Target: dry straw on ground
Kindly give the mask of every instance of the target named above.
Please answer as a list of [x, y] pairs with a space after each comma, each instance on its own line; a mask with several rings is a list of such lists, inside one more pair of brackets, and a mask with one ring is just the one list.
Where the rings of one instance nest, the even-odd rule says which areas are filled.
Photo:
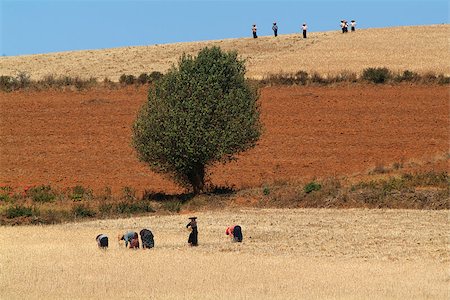
[[342, 34], [339, 30], [327, 32], [310, 32], [308, 39], [302, 39], [299, 34], [280, 35], [276, 38], [271, 36], [261, 37], [257, 39], [247, 38], [133, 47], [66, 52], [14, 57], [0, 57], [0, 75], [16, 76], [18, 72], [28, 72], [33, 79], [40, 79], [49, 74], [88, 78], [93, 77], [103, 80], [105, 77], [117, 81], [121, 74], [130, 74], [137, 75], [154, 71], [165, 72], [172, 64], [176, 62], [182, 53], [195, 54], [204, 46], [219, 46], [226, 50], [237, 50], [241, 56], [247, 60], [248, 76], [259, 79], [271, 73], [306, 71], [310, 72], [318, 72], [323, 75], [340, 73], [345, 70], [358, 73], [368, 67], [386, 67], [393, 71], [409, 70], [422, 73], [430, 72], [450, 74], [450, 53], [448, 45], [449, 25], [431, 25], [358, 30], [354, 33]]
[[[188, 215], [158, 216], [39, 227], [0, 227], [2, 242], [0, 246], [0, 299], [19, 299], [106, 298], [119, 299], [135, 297], [150, 299], [262, 299], [343, 298], [347, 299], [418, 298], [448, 299], [448, 259], [447, 238], [449, 230], [448, 211], [370, 210], [302, 210], [244, 210], [232, 212], [198, 213], [200, 247], [190, 249], [186, 244], [188, 232], [185, 227]], [[149, 250], [128, 250], [119, 247], [114, 238], [118, 233], [131, 229], [138, 230], [145, 227], [150, 228], [155, 233], [156, 248]], [[244, 244], [231, 243], [225, 234], [226, 225], [240, 223], [244, 230]], [[96, 248], [95, 235], [106, 232], [111, 238], [111, 246], [106, 252]]]

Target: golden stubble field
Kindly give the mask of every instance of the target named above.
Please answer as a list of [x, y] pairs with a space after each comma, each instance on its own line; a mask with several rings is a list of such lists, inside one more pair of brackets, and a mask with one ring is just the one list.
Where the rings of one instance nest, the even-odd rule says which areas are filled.
[[259, 79], [271, 73], [304, 71], [317, 72], [323, 75], [340, 73], [345, 70], [358, 73], [368, 67], [386, 67], [394, 71], [410, 70], [422, 73], [430, 72], [450, 74], [450, 54], [448, 40], [450, 25], [407, 26], [403, 27], [377, 28], [358, 30], [354, 33], [341, 34], [337, 24], [336, 30], [327, 32], [310, 32], [307, 40], [300, 38], [300, 34], [282, 34], [275, 38], [271, 36], [262, 36], [257, 39], [247, 38], [141, 46], [95, 50], [77, 51], [9, 57], [0, 57], [0, 75], [16, 76], [18, 72], [26, 72], [35, 80], [50, 74], [58, 75], [79, 76], [84, 78], [93, 77], [102, 80], [106, 77], [116, 82], [121, 74], [130, 74], [137, 75], [154, 71], [165, 72], [184, 53], [195, 55], [202, 48], [208, 46], [219, 46], [225, 50], [237, 50], [241, 57], [247, 60], [248, 77]]
[[[314, 209], [280, 210], [271, 209], [257, 210], [240, 209], [235, 211], [203, 212], [197, 213], [199, 224], [199, 247], [191, 248], [186, 245], [188, 232], [185, 228], [189, 215], [153, 216], [128, 219], [106, 220], [49, 226], [0, 227], [0, 299], [6, 299], [121, 299], [125, 298], [166, 299], [331, 299], [391, 298], [400, 299], [448, 299], [449, 274], [448, 235], [450, 231], [448, 211], [382, 210], [326, 210]], [[156, 248], [149, 250], [129, 250], [119, 247], [114, 237], [127, 230], [139, 230], [146, 227], [155, 233]], [[233, 223], [242, 224], [245, 239], [242, 244], [231, 243], [225, 235], [226, 226]], [[99, 232], [110, 235], [110, 248], [106, 251], [98, 250], [94, 238]]]

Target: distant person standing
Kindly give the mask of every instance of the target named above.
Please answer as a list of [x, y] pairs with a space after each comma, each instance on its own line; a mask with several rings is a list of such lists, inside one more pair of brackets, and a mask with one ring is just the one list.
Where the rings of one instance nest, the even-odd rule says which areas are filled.
[[350, 26], [351, 24], [351, 31], [354, 32], [355, 32], [356, 26], [356, 21], [355, 20], [351, 20]]
[[304, 39], [307, 38], [307, 28], [308, 28], [306, 23], [303, 23], [302, 27], [303, 37]]
[[253, 24], [252, 29], [253, 38], [257, 38], [257, 29], [256, 24]]
[[345, 23], [344, 22], [346, 21], [342, 20], [341, 21], [340, 25], [341, 27], [342, 33], [345, 33]]
[[278, 27], [276, 22], [274, 22], [272, 27], [273, 33], [274, 31], [274, 36], [277, 37], [278, 33], [277, 35], [278, 29]]
[[191, 246], [198, 246], [198, 233], [196, 217], [190, 217], [190, 222], [186, 225], [186, 229], [187, 228], [191, 227], [191, 232], [188, 239], [188, 244]]
[[348, 33], [348, 23], [345, 19], [344, 22], [344, 33]]

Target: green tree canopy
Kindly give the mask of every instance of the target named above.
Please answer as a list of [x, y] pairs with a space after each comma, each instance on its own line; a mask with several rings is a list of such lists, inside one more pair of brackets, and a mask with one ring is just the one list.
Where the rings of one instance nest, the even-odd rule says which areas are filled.
[[184, 187], [192, 187], [195, 194], [204, 190], [206, 169], [217, 162], [225, 163], [236, 158], [237, 154], [255, 146], [261, 134], [260, 112], [257, 100], [259, 95], [256, 89], [252, 87], [245, 78], [245, 62], [239, 59], [236, 51], [224, 52], [218, 47], [201, 49], [197, 57], [183, 55], [178, 62], [178, 66], [174, 66], [149, 90], [148, 101], [142, 106], [134, 123], [132, 141], [140, 160], [147, 163], [153, 171], [168, 175]]

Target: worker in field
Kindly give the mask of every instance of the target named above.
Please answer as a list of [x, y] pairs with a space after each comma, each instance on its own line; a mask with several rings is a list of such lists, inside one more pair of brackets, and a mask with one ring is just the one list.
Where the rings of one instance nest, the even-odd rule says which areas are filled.
[[303, 23], [302, 27], [303, 37], [304, 39], [307, 38], [307, 28], [308, 28], [306, 23]]
[[108, 239], [107, 235], [103, 234], [99, 234], [96, 238], [96, 242], [97, 242], [99, 248], [103, 249], [107, 249], [108, 247]]
[[274, 31], [274, 36], [277, 37], [278, 33], [278, 27], [276, 22], [274, 22], [272, 27], [273, 33]]
[[122, 235], [118, 234], [118, 239], [119, 243], [123, 240], [126, 248], [135, 249], [139, 248], [139, 238], [137, 233], [133, 231], [129, 231]]
[[230, 238], [231, 236], [232, 241], [237, 242], [242, 242], [243, 238], [243, 236], [241, 226], [237, 225], [235, 225], [227, 227], [226, 232], [226, 236], [227, 234]]
[[140, 234], [141, 239], [142, 243], [142, 248], [145, 249], [149, 249], [154, 247], [154, 238], [153, 234], [150, 230], [146, 229], [142, 229], [139, 234]]
[[198, 246], [198, 233], [196, 217], [189, 217], [190, 221], [186, 226], [186, 228], [191, 228], [191, 232], [188, 239], [188, 244], [191, 246]]
[[350, 27], [351, 25], [351, 31], [354, 32], [355, 32], [356, 26], [356, 21], [355, 20], [351, 20]]
[[341, 26], [342, 33], [345, 33], [345, 25], [344, 20], [341, 20], [340, 26]]
[[256, 24], [253, 24], [252, 29], [253, 38], [257, 38], [257, 29]]

